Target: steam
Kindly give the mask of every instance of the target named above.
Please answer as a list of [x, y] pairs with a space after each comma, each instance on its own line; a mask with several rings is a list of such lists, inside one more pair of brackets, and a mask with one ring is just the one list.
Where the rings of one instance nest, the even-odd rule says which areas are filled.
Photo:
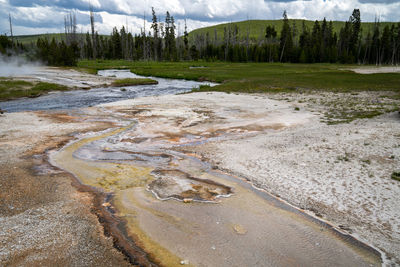
[[0, 56], [0, 77], [7, 77], [22, 76], [34, 74], [41, 65], [40, 63], [30, 62], [23, 58], [16, 56], [8, 57], [1, 55]]

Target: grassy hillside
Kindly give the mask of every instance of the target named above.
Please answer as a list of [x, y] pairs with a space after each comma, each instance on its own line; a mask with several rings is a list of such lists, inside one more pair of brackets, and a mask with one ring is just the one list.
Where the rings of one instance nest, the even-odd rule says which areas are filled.
[[[221, 24], [214, 26], [197, 29], [189, 33], [189, 38], [192, 42], [195, 36], [203, 34], [204, 36], [208, 33], [211, 40], [214, 40], [215, 30], [217, 31], [217, 35], [219, 40], [223, 39], [224, 32], [224, 28], [232, 27], [236, 24], [239, 28], [239, 34], [240, 38], [247, 38], [247, 32], [249, 31], [250, 38], [254, 39], [258, 39], [265, 36], [265, 30], [268, 25], [274, 26], [278, 33], [278, 36], [282, 28], [283, 20], [249, 20], [247, 21], [236, 22], [225, 24]], [[294, 25], [299, 35], [302, 31], [303, 21], [310, 31], [311, 30], [314, 24], [314, 21], [303, 20], [299, 20], [290, 20], [290, 25], [293, 26]], [[368, 31], [372, 31], [374, 24], [373, 22], [362, 22], [362, 30], [365, 35]], [[333, 21], [333, 27], [335, 32], [339, 33], [340, 29], [344, 26], [345, 22], [341, 21]], [[380, 23], [381, 29], [387, 25], [392, 25], [394, 22], [384, 22]]]
[[[63, 33], [53, 33], [51, 34], [46, 34], [28, 35], [24, 35], [16, 36], [15, 38], [21, 43], [25, 45], [28, 44], [33, 43], [31, 42], [36, 43], [36, 42], [39, 37], [46, 38], [51, 41], [54, 37], [57, 41], [65, 40], [65, 34]], [[84, 34], [77, 34], [79, 39], [79, 36], [82, 36], [82, 38], [85, 38], [86, 33]], [[107, 35], [103, 35], [101, 36], [105, 36]]]
[[52, 40], [52, 38], [54, 38], [59, 41], [64, 40], [65, 40], [65, 35], [61, 33], [54, 33], [52, 34], [46, 34], [28, 35], [23, 35], [17, 36], [15, 37], [17, 41], [25, 45], [28, 44], [33, 43], [31, 42], [36, 43], [37, 39], [40, 37], [44, 37], [50, 39], [48, 40]]

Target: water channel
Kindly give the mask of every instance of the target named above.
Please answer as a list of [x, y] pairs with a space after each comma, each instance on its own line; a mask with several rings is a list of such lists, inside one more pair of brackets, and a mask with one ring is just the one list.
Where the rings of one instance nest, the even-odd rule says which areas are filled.
[[[149, 77], [158, 81], [158, 84], [152, 85], [127, 86], [123, 89], [115, 87], [104, 87], [87, 90], [76, 90], [61, 92], [50, 92], [49, 94], [34, 98], [23, 98], [15, 100], [0, 102], [0, 108], [8, 112], [34, 111], [41, 110], [70, 109], [94, 106], [100, 104], [147, 96], [174, 94], [187, 92], [202, 85], [207, 84], [212, 86], [215, 84], [208, 82], [200, 82], [184, 80], [168, 79]], [[122, 78], [143, 78], [127, 70], [102, 70], [98, 72], [99, 76]], [[42, 72], [35, 72], [32, 76], [43, 81], [49, 81]], [[69, 80], [65, 80], [67, 85]], [[71, 79], [71, 84], [74, 82]]]

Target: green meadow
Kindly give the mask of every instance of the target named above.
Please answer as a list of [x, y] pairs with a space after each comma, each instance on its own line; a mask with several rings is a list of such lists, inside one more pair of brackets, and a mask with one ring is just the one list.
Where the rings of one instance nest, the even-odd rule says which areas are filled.
[[84, 69], [94, 74], [99, 70], [113, 68], [128, 69], [137, 74], [147, 76], [215, 82], [220, 84], [212, 88], [204, 86], [199, 90], [203, 91], [244, 92], [249, 93], [315, 90], [334, 91], [340, 92], [363, 91], [400, 91], [400, 73], [358, 74], [348, 69], [360, 67], [359, 66], [327, 64], [247, 63], [197, 62], [145, 62], [141, 61], [107, 60], [102, 60], [92, 61], [80, 61], [77, 68]]

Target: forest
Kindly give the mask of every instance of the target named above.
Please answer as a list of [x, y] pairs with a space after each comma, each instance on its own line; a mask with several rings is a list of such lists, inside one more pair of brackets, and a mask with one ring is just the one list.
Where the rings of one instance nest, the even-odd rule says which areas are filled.
[[223, 38], [219, 37], [216, 31], [213, 37], [208, 34], [197, 34], [190, 39], [185, 25], [183, 36], [177, 36], [174, 17], [167, 11], [164, 22], [160, 21], [152, 7], [152, 22], [148, 33], [145, 27], [141, 29], [141, 33], [133, 35], [124, 26], [120, 29], [114, 28], [112, 33], [108, 36], [99, 35], [95, 28], [94, 14], [90, 11], [91, 31], [84, 34], [77, 34], [77, 24], [75, 15], [71, 13], [64, 18], [65, 28], [65, 38], [60, 41], [54, 39], [39, 38], [36, 43], [29, 46], [15, 45], [5, 36], [0, 36], [0, 52], [4, 54], [7, 48], [13, 47], [20, 52], [27, 51], [31, 58], [37, 59], [52, 65], [74, 66], [81, 59], [121, 59], [139, 61], [187, 61], [194, 60], [240, 62], [279, 62], [302, 63], [326, 63], [392, 65], [400, 63], [400, 23], [380, 27], [380, 22], [376, 21], [372, 31], [363, 32], [361, 25], [361, 15], [359, 10], [355, 9], [344, 25], [338, 32], [334, 31], [332, 21], [315, 21], [311, 30], [303, 23], [302, 28], [298, 29], [291, 23], [285, 11], [283, 15], [283, 26], [279, 33], [274, 26], [266, 26], [265, 35], [261, 38], [255, 39], [239, 33], [239, 29], [236, 24], [231, 23], [224, 27]]

